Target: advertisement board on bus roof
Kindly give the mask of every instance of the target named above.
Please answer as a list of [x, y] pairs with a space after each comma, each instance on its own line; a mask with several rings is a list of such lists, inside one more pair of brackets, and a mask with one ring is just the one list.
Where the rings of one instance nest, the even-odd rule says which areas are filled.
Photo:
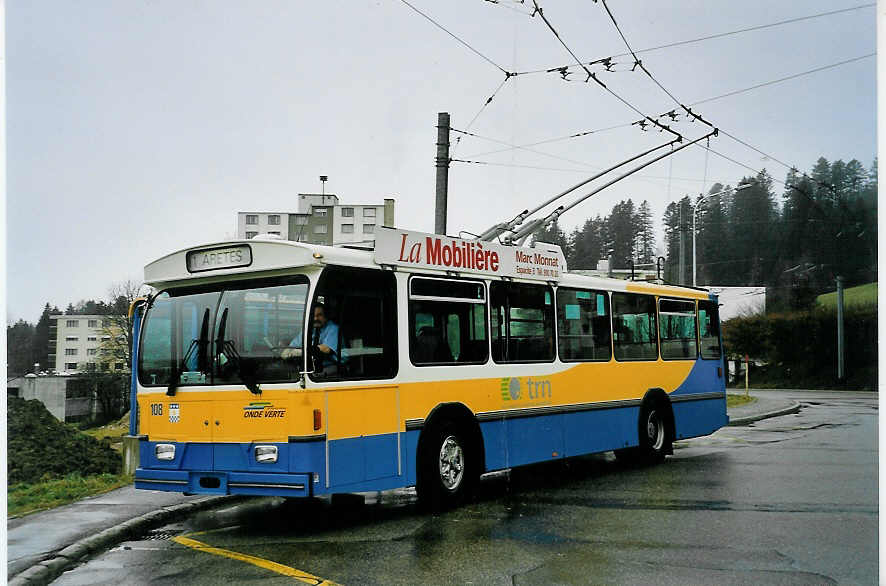
[[558, 281], [567, 268], [565, 257], [559, 246], [539, 242], [534, 248], [502, 245], [496, 242], [484, 242], [390, 228], [377, 229], [375, 247], [375, 262], [383, 264], [503, 277], [522, 278], [545, 281]]

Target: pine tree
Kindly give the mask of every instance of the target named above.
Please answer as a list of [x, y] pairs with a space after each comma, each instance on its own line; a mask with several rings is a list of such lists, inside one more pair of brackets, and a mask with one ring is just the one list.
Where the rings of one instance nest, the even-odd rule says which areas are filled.
[[35, 326], [21, 319], [11, 326], [7, 326], [7, 376], [21, 375], [33, 371], [35, 361], [34, 350], [34, 336]]
[[570, 254], [567, 261], [570, 268], [579, 269], [595, 269], [599, 260], [603, 259], [603, 245], [602, 230], [603, 220], [599, 215], [595, 218], [589, 218], [580, 229], [576, 228], [570, 238]]
[[644, 200], [638, 208], [636, 220], [637, 230], [637, 237], [635, 246], [639, 263], [644, 264], [655, 263], [655, 239], [652, 214], [648, 200]]
[[39, 362], [41, 370], [50, 370], [55, 368], [54, 362], [51, 363], [49, 358], [50, 350], [50, 327], [51, 323], [50, 316], [54, 315], [58, 315], [62, 313], [57, 307], [51, 307], [49, 303], [46, 303], [40, 318], [36, 324], [33, 339], [33, 358], [35, 362]]
[[532, 243], [541, 242], [559, 245], [563, 251], [564, 255], [568, 258], [570, 254], [570, 246], [569, 239], [566, 234], [559, 226], [558, 222], [555, 220], [545, 229], [537, 231], [533, 236], [531, 241]]

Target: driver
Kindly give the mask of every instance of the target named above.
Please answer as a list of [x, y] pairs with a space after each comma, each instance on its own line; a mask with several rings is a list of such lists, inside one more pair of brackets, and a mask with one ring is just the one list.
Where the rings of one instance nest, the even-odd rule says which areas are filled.
[[[338, 343], [339, 326], [327, 318], [324, 304], [319, 303], [314, 306], [312, 343], [311, 345], [322, 358], [320, 369], [325, 370], [336, 365], [335, 359], [338, 355], [339, 348]], [[301, 357], [303, 352], [301, 346], [302, 340], [299, 333], [290, 341], [289, 346], [280, 353], [283, 359]]]

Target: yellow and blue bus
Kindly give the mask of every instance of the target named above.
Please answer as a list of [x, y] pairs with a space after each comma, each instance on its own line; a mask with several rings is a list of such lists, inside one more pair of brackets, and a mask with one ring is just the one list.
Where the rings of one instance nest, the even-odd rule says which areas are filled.
[[441, 508], [463, 501], [485, 472], [611, 450], [620, 458], [656, 463], [672, 452], [673, 441], [711, 434], [728, 422], [717, 299], [704, 290], [569, 274], [560, 247], [539, 243], [531, 248], [379, 228], [374, 250], [321, 246], [263, 237], [180, 250], [145, 266], [145, 281], [157, 291], [135, 310], [132, 431], [141, 441], [135, 488], [184, 492], [304, 497], [415, 486], [421, 502]]

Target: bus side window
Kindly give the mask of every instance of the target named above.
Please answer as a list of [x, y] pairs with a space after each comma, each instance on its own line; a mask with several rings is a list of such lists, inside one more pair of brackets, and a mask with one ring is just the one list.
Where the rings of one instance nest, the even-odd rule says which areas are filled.
[[712, 301], [698, 301], [698, 308], [699, 337], [700, 345], [700, 354], [703, 359], [718, 359], [721, 357], [718, 309], [717, 303]]
[[696, 335], [695, 303], [691, 301], [668, 299], [659, 299], [659, 314], [661, 349], [661, 355], [663, 359], [693, 359], [697, 358]]
[[564, 288], [558, 288], [557, 292], [558, 344], [561, 361], [588, 361], [595, 360], [608, 361], [611, 357], [611, 342], [609, 316], [609, 299], [605, 291], [589, 291]]
[[[380, 379], [394, 378], [397, 371], [397, 339], [396, 288], [393, 273], [386, 271], [330, 266], [325, 269], [319, 281], [312, 308], [322, 302], [327, 320], [338, 328], [338, 351], [317, 361], [317, 369], [310, 377], [315, 380]], [[317, 335], [312, 324], [308, 332], [309, 339]]]
[[497, 362], [529, 362], [554, 361], [554, 321], [553, 292], [549, 286], [517, 283], [507, 283], [495, 282], [490, 285], [490, 300], [493, 317], [492, 341], [493, 359]]
[[656, 360], [658, 356], [656, 318], [656, 302], [653, 296], [648, 295], [625, 293], [612, 293], [612, 307], [614, 338], [614, 348], [616, 360]]
[[414, 276], [409, 280], [410, 358], [414, 365], [483, 364], [488, 358], [485, 289], [484, 284], [479, 281], [433, 278]]

